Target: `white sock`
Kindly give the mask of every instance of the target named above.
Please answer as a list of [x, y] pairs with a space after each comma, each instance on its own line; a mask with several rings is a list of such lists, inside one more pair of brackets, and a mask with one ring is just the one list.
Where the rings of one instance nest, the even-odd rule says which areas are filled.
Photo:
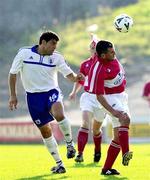
[[63, 134], [67, 144], [73, 145], [72, 142], [72, 137], [71, 126], [68, 119], [66, 117], [65, 119], [57, 123], [59, 123], [59, 126]]
[[56, 141], [54, 137], [52, 136], [48, 138], [43, 138], [43, 141], [48, 150], [53, 157], [57, 164], [58, 165], [63, 165], [61, 158], [59, 154], [58, 146]]

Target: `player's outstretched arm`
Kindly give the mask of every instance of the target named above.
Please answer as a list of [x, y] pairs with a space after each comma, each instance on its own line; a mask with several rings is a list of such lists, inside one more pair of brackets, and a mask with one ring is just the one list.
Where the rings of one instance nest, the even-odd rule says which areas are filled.
[[84, 76], [82, 73], [74, 74], [76, 73], [72, 73], [66, 76], [70, 81], [74, 82], [83, 81], [85, 77]]
[[79, 82], [75, 82], [71, 93], [69, 95], [69, 99], [71, 100], [75, 100], [76, 96], [77, 93], [81, 90], [82, 86]]
[[124, 113], [124, 112], [117, 110], [116, 110], [112, 107], [109, 105], [107, 101], [103, 95], [97, 95], [97, 99], [104, 108], [114, 116], [121, 120], [125, 120], [127, 118], [127, 114]]
[[8, 81], [9, 91], [9, 109], [12, 110], [17, 109], [18, 99], [17, 101], [16, 90], [16, 81], [17, 79], [16, 74], [12, 74], [10, 73], [8, 77]]

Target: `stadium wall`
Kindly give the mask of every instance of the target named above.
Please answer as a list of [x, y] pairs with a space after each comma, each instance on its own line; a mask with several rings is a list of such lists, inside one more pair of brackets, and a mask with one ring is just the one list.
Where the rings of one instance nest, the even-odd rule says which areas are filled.
[[[20, 121], [12, 121], [0, 120], [0, 143], [42, 143], [42, 138], [40, 133], [38, 129], [32, 122], [33, 121], [24, 121], [26, 122]], [[136, 123], [132, 123], [130, 127], [130, 139], [131, 143], [145, 143], [150, 142], [150, 123], [143, 121], [145, 122], [140, 121], [136, 121]], [[58, 143], [64, 143], [63, 138], [63, 136], [56, 121], [53, 121], [51, 124], [52, 130], [55, 137]], [[112, 135], [112, 127], [110, 122], [108, 122], [103, 128], [103, 142], [109, 143], [111, 139]], [[73, 138], [76, 143], [77, 138], [77, 134], [80, 127], [80, 125], [76, 124], [75, 123], [72, 127]], [[92, 133], [90, 133], [89, 140], [89, 142], [92, 142]]]

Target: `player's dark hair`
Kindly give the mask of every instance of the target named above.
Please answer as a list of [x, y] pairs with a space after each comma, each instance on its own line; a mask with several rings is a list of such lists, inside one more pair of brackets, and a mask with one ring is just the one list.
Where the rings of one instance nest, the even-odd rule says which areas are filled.
[[109, 48], [113, 48], [113, 44], [111, 42], [103, 40], [101, 40], [97, 43], [96, 47], [96, 51], [99, 56], [101, 56], [101, 54], [106, 53], [107, 53], [108, 49]]
[[44, 40], [47, 42], [53, 39], [57, 41], [59, 41], [59, 38], [57, 34], [51, 31], [47, 32], [45, 32], [40, 36], [39, 43], [40, 44], [41, 44], [43, 39]]

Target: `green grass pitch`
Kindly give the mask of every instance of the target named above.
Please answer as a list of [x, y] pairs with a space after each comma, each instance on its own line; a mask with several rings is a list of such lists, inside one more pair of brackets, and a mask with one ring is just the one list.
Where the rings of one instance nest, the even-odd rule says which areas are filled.
[[102, 156], [101, 161], [97, 164], [93, 164], [93, 145], [87, 145], [85, 149], [84, 158], [84, 163], [80, 164], [75, 163], [74, 159], [66, 159], [66, 148], [64, 145], [60, 145], [59, 147], [67, 172], [64, 174], [52, 174], [49, 169], [56, 164], [48, 152], [44, 145], [0, 145], [0, 180], [56, 180], [60, 179], [69, 180], [103, 180], [107, 179], [112, 180], [146, 180], [150, 179], [150, 144], [131, 144], [130, 149], [134, 152], [133, 157], [128, 167], [121, 166], [121, 152], [113, 168], [115, 168], [122, 174], [118, 176], [105, 176], [99, 175], [106, 156], [108, 145], [106, 144], [102, 144]]

